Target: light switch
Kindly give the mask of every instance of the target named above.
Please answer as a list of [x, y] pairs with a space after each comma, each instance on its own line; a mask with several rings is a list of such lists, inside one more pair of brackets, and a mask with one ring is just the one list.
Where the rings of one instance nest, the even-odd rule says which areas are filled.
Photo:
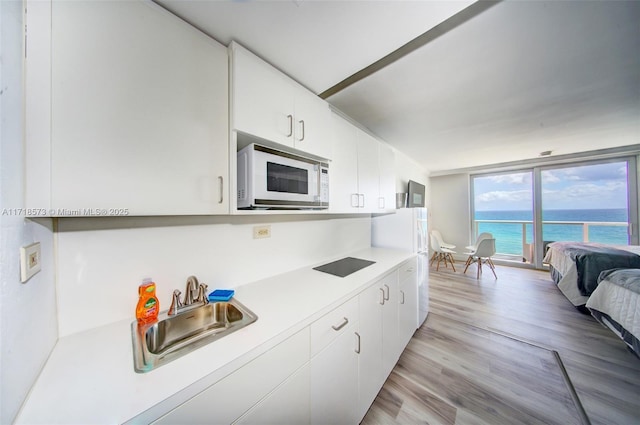
[[39, 241], [30, 245], [26, 246], [20, 248], [21, 279], [21, 282], [24, 283], [34, 275], [41, 270], [41, 245]]

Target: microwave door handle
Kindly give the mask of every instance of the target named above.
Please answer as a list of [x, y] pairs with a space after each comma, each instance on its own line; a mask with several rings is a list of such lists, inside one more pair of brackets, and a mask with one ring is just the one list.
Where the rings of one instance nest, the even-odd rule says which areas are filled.
[[322, 206], [322, 186], [321, 182], [322, 176], [322, 168], [319, 164], [315, 164], [314, 167], [316, 171], [317, 188], [317, 192], [316, 199], [318, 206]]

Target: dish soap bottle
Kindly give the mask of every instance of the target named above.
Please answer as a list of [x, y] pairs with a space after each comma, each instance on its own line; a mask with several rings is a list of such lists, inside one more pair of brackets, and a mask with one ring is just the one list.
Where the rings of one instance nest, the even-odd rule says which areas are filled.
[[159, 303], [156, 294], [156, 284], [149, 278], [143, 279], [143, 281], [138, 290], [139, 294], [139, 300], [136, 309], [136, 317], [139, 323], [147, 323], [156, 321], [159, 313]]

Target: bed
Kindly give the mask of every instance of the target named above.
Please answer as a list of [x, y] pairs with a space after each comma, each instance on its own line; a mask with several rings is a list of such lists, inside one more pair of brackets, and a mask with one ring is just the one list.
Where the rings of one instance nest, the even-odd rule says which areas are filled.
[[637, 356], [640, 354], [640, 269], [614, 269], [604, 271], [600, 274], [598, 285], [585, 304], [595, 319], [618, 335]]
[[544, 261], [550, 265], [551, 278], [557, 283], [559, 289], [569, 300], [575, 306], [582, 312], [590, 312], [584, 307], [589, 297], [598, 286], [598, 277], [602, 271], [619, 268], [640, 268], [640, 246], [627, 246], [609, 245], [597, 243], [569, 242], [553, 242], [548, 245]]

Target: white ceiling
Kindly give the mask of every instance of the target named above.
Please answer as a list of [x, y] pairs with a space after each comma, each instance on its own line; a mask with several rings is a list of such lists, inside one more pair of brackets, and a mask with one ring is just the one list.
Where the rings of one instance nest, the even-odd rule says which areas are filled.
[[[384, 68], [329, 97], [328, 101], [395, 147], [434, 172], [537, 158], [541, 151], [551, 150], [556, 155], [638, 144], [640, 140], [640, 1], [502, 1]], [[226, 45], [234, 39], [318, 94], [323, 92], [469, 6], [470, 1], [311, 1], [225, 1], [159, 0], [156, 1]]]

